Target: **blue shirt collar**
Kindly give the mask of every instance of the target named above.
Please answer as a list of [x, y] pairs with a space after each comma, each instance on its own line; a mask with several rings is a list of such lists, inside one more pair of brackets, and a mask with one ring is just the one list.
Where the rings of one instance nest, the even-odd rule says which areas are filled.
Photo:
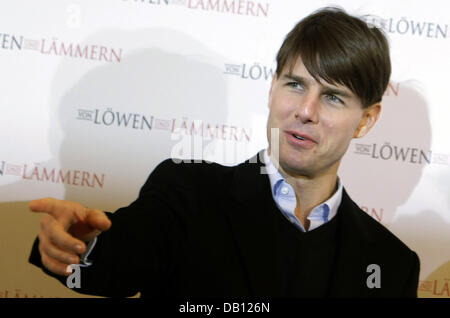
[[[294, 212], [296, 201], [295, 193], [293, 189], [286, 181], [281, 174], [278, 169], [275, 168], [266, 149], [264, 152], [264, 160], [267, 169], [271, 187], [273, 199], [274, 199], [277, 205], [283, 213], [286, 216], [294, 223], [304, 231], [304, 230], [299, 221], [295, 217]], [[343, 185], [338, 177], [338, 182], [337, 189], [330, 198], [313, 209], [308, 217], [310, 224], [309, 231], [310, 231], [327, 222], [333, 218], [337, 213], [340, 204], [342, 199]]]

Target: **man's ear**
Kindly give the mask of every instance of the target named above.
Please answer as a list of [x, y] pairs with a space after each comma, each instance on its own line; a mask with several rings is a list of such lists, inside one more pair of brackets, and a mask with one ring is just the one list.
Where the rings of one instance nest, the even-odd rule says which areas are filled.
[[366, 135], [371, 129], [377, 121], [379, 119], [381, 111], [381, 103], [376, 103], [364, 109], [363, 115], [359, 124], [355, 132], [353, 137], [356, 138], [360, 138]]

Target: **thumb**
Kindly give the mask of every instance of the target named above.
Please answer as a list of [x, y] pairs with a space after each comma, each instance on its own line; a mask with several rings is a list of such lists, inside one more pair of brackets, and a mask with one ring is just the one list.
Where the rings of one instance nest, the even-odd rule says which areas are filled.
[[87, 207], [86, 212], [87, 212], [86, 221], [89, 225], [89, 226], [102, 232], [108, 230], [111, 226], [112, 224], [110, 220], [104, 212], [99, 210], [93, 209], [88, 209]]

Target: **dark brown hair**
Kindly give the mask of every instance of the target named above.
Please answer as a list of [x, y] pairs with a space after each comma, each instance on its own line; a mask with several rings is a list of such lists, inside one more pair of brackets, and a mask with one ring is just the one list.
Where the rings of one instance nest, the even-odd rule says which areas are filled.
[[388, 85], [391, 72], [391, 67], [388, 41], [380, 29], [370, 26], [361, 19], [347, 14], [342, 8], [328, 7], [319, 10], [308, 16], [299, 22], [286, 37], [277, 55], [277, 66], [276, 73], [279, 78], [285, 67], [289, 66], [289, 73], [291, 73], [298, 58], [300, 58], [308, 71], [315, 80], [322, 79], [331, 84], [339, 84], [347, 86], [361, 101], [364, 108], [380, 101]]

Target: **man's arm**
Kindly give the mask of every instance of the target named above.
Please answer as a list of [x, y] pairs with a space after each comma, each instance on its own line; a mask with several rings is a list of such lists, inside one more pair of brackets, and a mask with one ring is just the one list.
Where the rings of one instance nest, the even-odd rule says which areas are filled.
[[419, 281], [420, 265], [420, 263], [418, 255], [413, 251], [412, 252], [412, 259], [410, 273], [405, 285], [404, 290], [404, 297], [410, 297], [417, 298], [417, 293]]
[[[65, 271], [68, 265], [80, 262], [80, 254], [86, 252], [86, 243], [96, 236], [97, 242], [89, 257], [92, 262], [91, 266], [81, 267], [81, 288], [74, 290], [81, 293], [104, 296], [123, 297], [132, 296], [139, 292], [149, 295], [155, 294], [170, 293], [168, 281], [172, 279], [169, 273], [171, 266], [179, 254], [179, 244], [184, 241], [180, 236], [182, 232], [173, 209], [173, 199], [168, 196], [173, 190], [170, 179], [176, 177], [173, 161], [167, 160], [156, 167], [140, 191], [138, 198], [127, 207], [122, 208], [113, 213], [87, 209], [77, 203], [52, 199], [38, 200], [30, 205], [31, 208], [45, 213], [44, 218], [54, 218], [42, 221], [42, 226], [29, 259], [31, 263], [40, 267], [48, 274], [58, 279], [64, 284], [70, 273]], [[81, 245], [82, 249], [76, 250], [75, 245]], [[84, 212], [88, 215], [78, 215]]]

